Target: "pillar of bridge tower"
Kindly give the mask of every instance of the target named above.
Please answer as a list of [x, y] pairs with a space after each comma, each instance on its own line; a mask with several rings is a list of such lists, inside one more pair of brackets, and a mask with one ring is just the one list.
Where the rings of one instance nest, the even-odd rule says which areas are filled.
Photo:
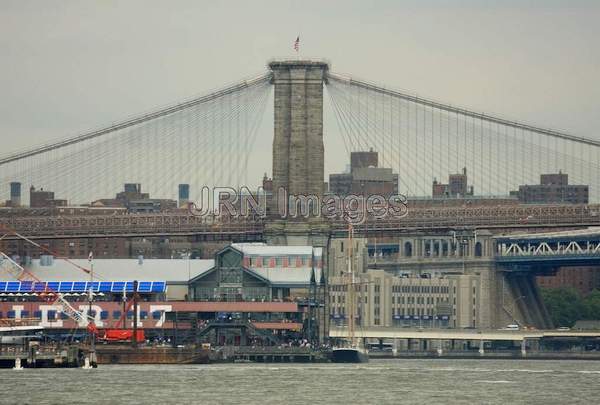
[[[273, 151], [273, 193], [283, 189], [291, 196], [309, 195], [321, 198], [323, 194], [324, 180], [323, 108], [323, 86], [328, 66], [325, 62], [294, 60], [272, 61], [269, 66], [273, 74], [274, 94], [274, 128]], [[273, 200], [281, 212], [277, 199]]]
[[320, 210], [324, 189], [323, 101], [323, 87], [329, 65], [325, 62], [301, 60], [281, 60], [268, 63], [273, 75], [274, 93], [273, 181], [273, 196], [270, 208], [270, 217], [264, 234], [268, 242], [275, 244], [327, 246], [328, 228], [322, 218], [315, 209], [317, 203]]

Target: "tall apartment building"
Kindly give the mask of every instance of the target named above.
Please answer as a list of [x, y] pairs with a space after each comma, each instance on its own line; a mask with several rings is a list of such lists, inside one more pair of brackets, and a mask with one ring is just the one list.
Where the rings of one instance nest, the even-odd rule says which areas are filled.
[[587, 204], [589, 200], [589, 185], [569, 185], [568, 178], [568, 174], [560, 172], [553, 174], [542, 174], [540, 177], [540, 184], [536, 185], [520, 185], [518, 191], [511, 191], [511, 195], [517, 196], [521, 203], [532, 204], [567, 203], [576, 204]]
[[393, 172], [392, 168], [384, 168], [378, 167], [378, 152], [372, 150], [368, 151], [351, 152], [350, 161], [350, 173], [344, 173], [330, 174], [329, 179], [329, 192], [338, 195], [343, 196], [351, 194], [368, 196], [374, 194], [386, 196], [398, 194], [398, 174]]

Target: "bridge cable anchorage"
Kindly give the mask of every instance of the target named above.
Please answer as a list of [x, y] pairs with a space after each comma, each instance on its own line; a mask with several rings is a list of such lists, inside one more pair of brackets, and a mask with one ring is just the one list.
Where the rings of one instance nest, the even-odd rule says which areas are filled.
[[541, 134], [593, 146], [600, 147], [600, 140], [571, 135], [566, 133], [550, 129], [538, 127], [520, 122], [510, 120], [491, 115], [476, 112], [463, 108], [453, 106], [417, 96], [394, 90], [388, 89], [366, 81], [356, 79], [327, 71], [327, 79], [333, 81], [374, 91], [384, 94], [393, 96], [425, 106], [431, 107], [448, 112], [457, 113], [466, 116], [498, 124]]
[[0, 166], [29, 157], [37, 155], [67, 146], [102, 136], [109, 133], [124, 129], [158, 118], [163, 117], [188, 108], [217, 99], [224, 96], [249, 88], [262, 83], [270, 83], [272, 74], [273, 73], [269, 72], [252, 79], [235, 84], [214, 92], [182, 103], [170, 106], [156, 111], [132, 118], [123, 121], [104, 128], [49, 144], [44, 145], [28, 150], [14, 153], [0, 158]]

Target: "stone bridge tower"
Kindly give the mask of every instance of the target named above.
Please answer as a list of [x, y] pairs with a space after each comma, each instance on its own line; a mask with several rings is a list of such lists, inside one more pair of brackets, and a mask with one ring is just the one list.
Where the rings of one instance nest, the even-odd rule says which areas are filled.
[[307, 196], [316, 196], [320, 205], [324, 190], [323, 100], [323, 87], [329, 66], [326, 62], [301, 60], [282, 60], [268, 63], [273, 74], [274, 94], [273, 180], [273, 198], [271, 206], [271, 218], [265, 230], [265, 237], [269, 243], [277, 244], [327, 246], [328, 229], [322, 218], [312, 215], [308, 218], [282, 218], [281, 213], [288, 212], [289, 202], [277, 198], [280, 190], [285, 190], [288, 197]]

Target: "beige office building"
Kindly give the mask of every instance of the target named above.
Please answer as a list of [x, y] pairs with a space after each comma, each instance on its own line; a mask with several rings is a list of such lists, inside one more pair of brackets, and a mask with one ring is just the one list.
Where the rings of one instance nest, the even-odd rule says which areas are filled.
[[[431, 278], [409, 277], [398, 277], [381, 270], [370, 270], [355, 277], [355, 292], [354, 296], [356, 304], [357, 324], [364, 327], [378, 326], [393, 327], [416, 327], [431, 328], [436, 327], [465, 328], [478, 327], [478, 276], [468, 275], [449, 275]], [[332, 325], [344, 325], [350, 312], [347, 289], [348, 288], [347, 277], [335, 276], [330, 279], [330, 314]]]

